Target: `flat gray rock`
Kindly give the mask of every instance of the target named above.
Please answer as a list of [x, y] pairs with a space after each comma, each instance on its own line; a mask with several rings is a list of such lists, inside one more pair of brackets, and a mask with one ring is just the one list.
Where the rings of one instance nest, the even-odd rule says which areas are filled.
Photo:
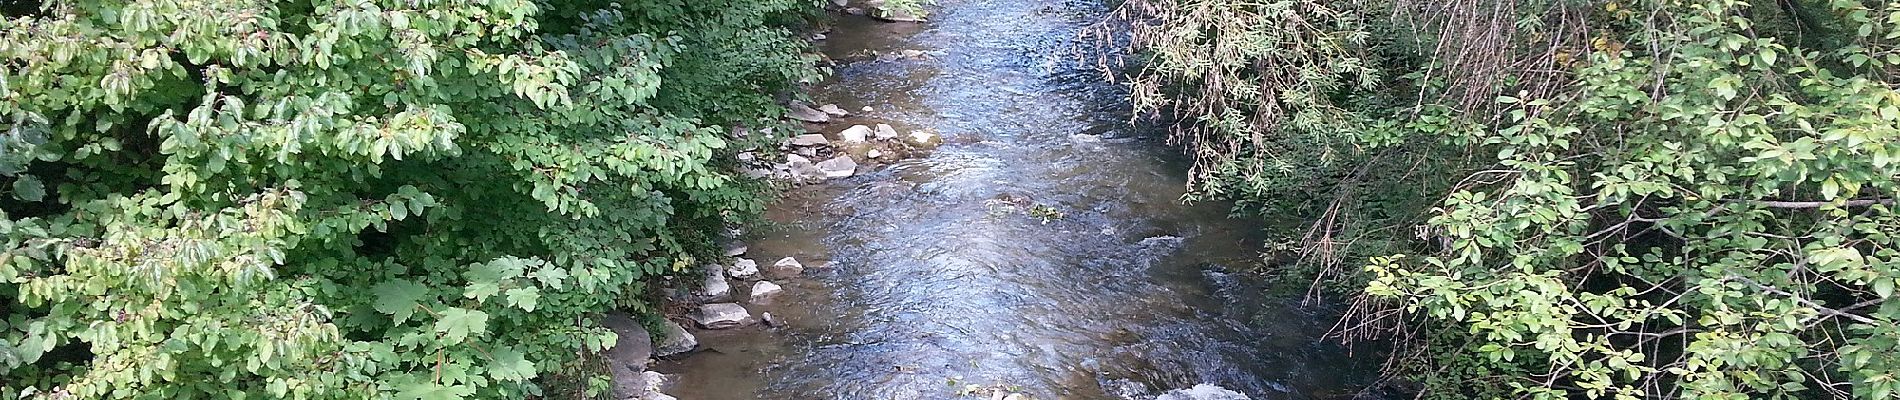
[[729, 277], [736, 279], [748, 280], [758, 277], [760, 270], [756, 261], [750, 259], [740, 258], [734, 261], [731, 265], [727, 267], [726, 272]]
[[872, 128], [862, 125], [855, 125], [840, 132], [840, 137], [843, 142], [865, 142], [874, 134]]
[[826, 123], [830, 122], [830, 116], [823, 112], [814, 109], [809, 106], [802, 103], [793, 103], [787, 107], [789, 111], [788, 116], [793, 119], [805, 122], [816, 123]]
[[742, 306], [735, 303], [715, 303], [702, 305], [689, 316], [703, 329], [726, 329], [746, 325], [752, 322], [752, 315]]
[[690, 352], [698, 347], [697, 339], [680, 324], [672, 321], [667, 321], [662, 324], [662, 329], [653, 349], [655, 357], [665, 357]]
[[782, 287], [770, 281], [758, 281], [752, 287], [750, 293], [751, 302], [756, 303], [767, 301], [773, 296], [783, 291]]
[[823, 134], [805, 134], [796, 136], [791, 139], [790, 144], [797, 146], [809, 147], [810, 146], [821, 146], [830, 144], [830, 142]]
[[854, 175], [858, 165], [854, 159], [847, 155], [845, 155], [821, 162], [815, 165], [820, 173], [829, 178], [842, 178]]

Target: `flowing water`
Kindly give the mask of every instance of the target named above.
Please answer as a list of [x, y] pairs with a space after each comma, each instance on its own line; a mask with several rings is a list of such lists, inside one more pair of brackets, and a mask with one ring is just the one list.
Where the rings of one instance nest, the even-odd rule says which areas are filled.
[[[927, 24], [889, 24], [845, 16], [823, 45], [840, 65], [813, 97], [854, 111], [874, 107], [829, 128], [834, 131], [854, 123], [893, 123], [900, 131], [927, 130], [942, 133], [950, 143], [934, 151], [863, 175], [796, 190], [768, 212], [776, 227], [759, 231], [748, 255], [764, 264], [792, 255], [815, 267], [803, 277], [779, 282], [787, 289], [770, 304], [748, 306], [755, 313], [772, 312], [787, 326], [698, 332], [706, 351], [655, 367], [680, 379], [669, 393], [684, 399], [947, 399], [966, 385], [1002, 386], [1043, 399], [1151, 399], [1160, 392], [1210, 382], [1258, 399], [1347, 399], [1363, 386], [1372, 363], [1351, 358], [1345, 348], [1317, 339], [1332, 323], [1328, 312], [1302, 307], [1296, 297], [1264, 291], [1258, 279], [1231, 272], [1259, 262], [1249, 222], [1227, 218], [1227, 204], [1181, 205], [1186, 165], [1152, 133], [1131, 130], [1124, 102], [1077, 53], [1081, 32], [1106, 12], [1095, 2], [1045, 0], [944, 0]], [[928, 56], [891, 60], [873, 55], [920, 50]]]

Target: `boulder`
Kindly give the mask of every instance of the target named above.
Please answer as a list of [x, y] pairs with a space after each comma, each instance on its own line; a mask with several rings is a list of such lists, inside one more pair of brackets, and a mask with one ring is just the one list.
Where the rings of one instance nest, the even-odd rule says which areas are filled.
[[773, 264], [768, 271], [770, 276], [779, 278], [797, 276], [803, 273], [805, 266], [793, 257], [785, 257]]
[[874, 137], [879, 140], [890, 140], [897, 139], [900, 135], [890, 124], [876, 124]]
[[795, 120], [813, 123], [827, 123], [831, 120], [829, 115], [814, 109], [802, 103], [793, 103], [787, 107], [789, 111], [788, 116]]
[[702, 305], [688, 316], [704, 329], [726, 329], [745, 325], [753, 322], [751, 314], [741, 305], [734, 303], [715, 303]]
[[793, 137], [789, 143], [795, 146], [803, 146], [807, 147], [812, 146], [822, 146], [830, 144], [830, 142], [823, 134], [804, 134]]
[[769, 300], [772, 296], [782, 292], [782, 287], [769, 281], [759, 281], [752, 286], [750, 294], [751, 302], [756, 303], [760, 303]]
[[1216, 385], [1204, 384], [1199, 384], [1189, 389], [1181, 389], [1168, 392], [1161, 395], [1155, 400], [1251, 400], [1245, 395]]
[[614, 332], [618, 338], [614, 346], [606, 351], [605, 357], [614, 364], [637, 365], [639, 370], [644, 370], [644, 367], [654, 354], [654, 349], [651, 336], [642, 325], [627, 315], [617, 312], [605, 314], [601, 321], [601, 325]]
[[818, 110], [833, 117], [844, 117], [850, 115], [849, 112], [834, 104], [826, 104], [819, 107]]
[[828, 178], [838, 178], [849, 177], [855, 174], [856, 169], [858, 165], [854, 159], [848, 156], [841, 156], [821, 162], [815, 165], [818, 171]]
[[915, 131], [910, 133], [905, 142], [916, 148], [925, 149], [933, 148], [943, 143], [943, 139], [938, 135], [934, 133], [926, 131]]
[[751, 259], [739, 258], [726, 268], [727, 276], [736, 279], [749, 280], [757, 277], [760, 271], [757, 262]]
[[614, 346], [606, 351], [605, 356], [616, 397], [629, 398], [641, 396], [648, 392], [643, 373], [653, 353], [652, 343], [648, 334], [636, 321], [626, 315], [618, 313], [611, 313], [602, 317], [601, 324], [617, 334], [618, 338]]
[[653, 347], [654, 357], [665, 357], [690, 352], [696, 348], [698, 344], [696, 338], [679, 323], [671, 321], [667, 321], [662, 324], [660, 337]]
[[846, 142], [865, 142], [874, 134], [872, 128], [862, 125], [855, 125], [840, 132], [840, 139]]
[[699, 302], [720, 301], [728, 298], [731, 293], [731, 288], [722, 268], [714, 266], [707, 266], [700, 287], [694, 291], [691, 300]]

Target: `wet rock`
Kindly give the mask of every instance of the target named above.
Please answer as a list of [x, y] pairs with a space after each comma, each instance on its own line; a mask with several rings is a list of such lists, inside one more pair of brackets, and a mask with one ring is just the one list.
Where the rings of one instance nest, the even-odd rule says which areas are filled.
[[877, 124], [876, 127], [874, 137], [879, 140], [891, 140], [899, 138], [899, 134], [890, 124]]
[[693, 292], [690, 300], [697, 302], [722, 301], [730, 296], [731, 288], [724, 273], [722, 268], [714, 266], [707, 266], [700, 287]]
[[874, 108], [871, 106], [865, 106], [860, 110], [863, 112], [873, 112]]
[[855, 174], [856, 169], [858, 165], [855, 160], [848, 156], [842, 156], [821, 162], [815, 165], [818, 171], [828, 178], [838, 178], [849, 177]]
[[1245, 395], [1216, 385], [1200, 384], [1188, 389], [1182, 389], [1166, 392], [1154, 400], [1251, 400]]
[[914, 147], [922, 149], [928, 149], [936, 147], [943, 143], [942, 137], [932, 132], [924, 131], [915, 131], [910, 133], [906, 139], [906, 143]]
[[737, 257], [743, 255], [749, 250], [749, 246], [743, 242], [729, 241], [723, 245], [723, 253], [728, 257]]
[[863, 8], [857, 7], [848, 7], [844, 9], [845, 13], [853, 15], [867, 15], [867, 10]]
[[884, 1], [880, 0], [872, 0], [867, 3], [873, 8], [870, 15], [874, 18], [890, 22], [925, 22], [924, 18], [904, 10], [890, 8], [885, 6]]
[[819, 107], [817, 110], [834, 117], [844, 117], [850, 115], [850, 113], [835, 104], [826, 104]]
[[872, 149], [866, 153], [869, 158], [875, 159], [880, 158], [885, 154], [881, 150], [877, 149]]
[[873, 134], [872, 128], [862, 125], [855, 125], [840, 132], [841, 141], [850, 142], [866, 142]]
[[788, 116], [795, 120], [813, 123], [828, 123], [830, 120], [830, 116], [820, 111], [814, 109], [802, 103], [793, 103], [787, 107], [789, 111]]
[[790, 144], [794, 146], [822, 146], [830, 144], [830, 142], [823, 134], [805, 134], [796, 136], [791, 139]]
[[760, 271], [756, 261], [749, 259], [739, 258], [726, 268], [727, 276], [736, 279], [749, 280], [757, 277]]
[[645, 393], [647, 385], [642, 374], [653, 353], [652, 343], [649, 335], [636, 321], [624, 314], [612, 313], [602, 316], [601, 325], [616, 333], [618, 338], [613, 348], [608, 349], [605, 354], [616, 396], [622, 398], [636, 397]]
[[672, 321], [665, 321], [662, 325], [659, 339], [653, 347], [653, 353], [655, 357], [666, 357], [693, 351], [698, 345], [697, 339], [680, 324]]
[[783, 323], [778, 319], [770, 312], [763, 312], [761, 315], [761, 321], [769, 327], [782, 327]]
[[606, 352], [606, 356], [610, 361], [619, 364], [638, 365], [642, 371], [654, 353], [654, 349], [651, 336], [643, 326], [626, 314], [616, 312], [604, 315], [600, 321], [601, 325], [613, 331], [618, 338], [614, 346]]
[[748, 163], [756, 160], [757, 158], [756, 153], [748, 151], [749, 152], [741, 152], [734, 156], [739, 161]]
[[702, 305], [689, 315], [702, 329], [726, 329], [745, 325], [751, 323], [751, 314], [741, 305], [734, 303], [715, 303]]
[[824, 173], [808, 158], [795, 154], [788, 154], [785, 168], [792, 178], [800, 180], [805, 180], [818, 179], [824, 177]]
[[640, 389], [645, 392], [636, 397], [631, 397], [639, 400], [678, 400], [677, 398], [663, 393], [671, 384], [673, 380], [672, 377], [652, 371], [645, 371], [642, 375], [643, 387]]
[[782, 292], [782, 287], [770, 281], [759, 281], [752, 286], [750, 294], [751, 302], [756, 303], [760, 303], [765, 301], [769, 301], [772, 296]]
[[768, 274], [773, 277], [780, 278], [791, 277], [800, 275], [804, 272], [805, 268], [802, 263], [793, 257], [786, 257], [779, 260], [772, 265], [768, 271]]
[[817, 41], [827, 40], [828, 36], [821, 33], [816, 33], [811, 36], [812, 40]]
[[1031, 400], [1030, 396], [1020, 393], [1011, 393], [1003, 398], [1003, 400]]

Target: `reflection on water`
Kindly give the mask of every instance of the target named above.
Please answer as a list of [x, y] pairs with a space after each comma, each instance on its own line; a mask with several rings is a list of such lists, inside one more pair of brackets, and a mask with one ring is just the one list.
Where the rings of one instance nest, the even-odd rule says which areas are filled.
[[[1099, 18], [1098, 5], [1050, 0], [945, 1], [929, 25], [883, 24], [853, 17], [842, 18], [826, 45], [833, 58], [847, 61], [814, 97], [853, 109], [871, 105], [876, 111], [854, 118], [943, 133], [953, 144], [874, 173], [797, 191], [768, 213], [781, 227], [753, 239], [751, 256], [765, 262], [794, 255], [810, 264], [835, 263], [788, 282], [778, 302], [753, 309], [775, 313], [790, 326], [778, 330], [748, 329], [700, 334], [711, 351], [659, 366], [661, 372], [683, 374], [675, 394], [683, 399], [934, 399], [951, 398], [962, 384], [1007, 384], [1044, 399], [1110, 399], [1213, 383], [1263, 399], [1349, 398], [1368, 363], [1347, 358], [1343, 350], [1315, 339], [1331, 325], [1329, 318], [1258, 290], [1259, 283], [1224, 271], [1230, 263], [1254, 259], [1247, 222], [1227, 219], [1223, 204], [1181, 205], [1184, 167], [1157, 139], [1123, 130], [1128, 115], [1115, 94], [1071, 54], [1078, 30]], [[863, 53], [925, 50], [927, 58], [880, 61]], [[1064, 215], [1046, 222], [1020, 212], [1037, 205]]]

